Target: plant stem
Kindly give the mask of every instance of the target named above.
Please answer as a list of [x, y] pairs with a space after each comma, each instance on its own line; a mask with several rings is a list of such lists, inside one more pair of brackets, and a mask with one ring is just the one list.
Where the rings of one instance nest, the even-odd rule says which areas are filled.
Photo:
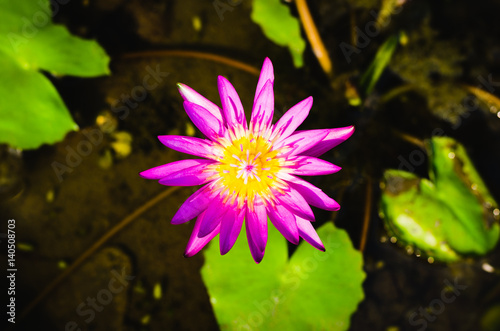
[[172, 187], [160, 193], [135, 210], [107, 232], [85, 251], [67, 268], [41, 291], [35, 299], [31, 301], [28, 305], [22, 312], [19, 317], [19, 322], [30, 313], [32, 309], [38, 305], [42, 301], [62, 283], [79, 267], [111, 238], [134, 220], [161, 201], [179, 189], [181, 187]]
[[328, 53], [320, 36], [316, 26], [311, 16], [309, 9], [307, 5], [306, 0], [295, 0], [298, 12], [303, 26], [314, 53], [320, 64], [323, 70], [330, 78], [333, 77], [333, 66]]
[[370, 222], [370, 217], [372, 206], [372, 191], [373, 193], [372, 185], [372, 181], [370, 177], [369, 178], [368, 176], [366, 185], [365, 202], [362, 233], [360, 243], [360, 251], [363, 252], [365, 248], [367, 239], [369, 226]]
[[489, 109], [490, 112], [498, 115], [498, 111], [500, 110], [500, 99], [494, 95], [480, 88], [468, 85], [464, 85], [463, 88], [469, 92], [473, 94], [479, 99], [488, 105]]
[[216, 54], [206, 52], [189, 50], [174, 50], [161, 50], [143, 51], [137, 52], [127, 53], [122, 56], [124, 58], [132, 58], [155, 57], [171, 57], [194, 58], [200, 59], [207, 60], [220, 63], [242, 70], [254, 75], [259, 76], [260, 72], [258, 68], [237, 60], [224, 56]]

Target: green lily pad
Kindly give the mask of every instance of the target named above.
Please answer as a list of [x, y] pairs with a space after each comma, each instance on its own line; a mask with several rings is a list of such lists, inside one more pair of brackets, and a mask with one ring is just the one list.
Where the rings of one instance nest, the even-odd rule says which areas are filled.
[[94, 77], [109, 74], [108, 64], [109, 59], [105, 52], [96, 41], [90, 40], [85, 40], [72, 36], [64, 26], [58, 25], [51, 25], [39, 31], [35, 38], [19, 45], [17, 49], [17, 61], [34, 69], [40, 68], [55, 75], [68, 75], [82, 77]]
[[289, 260], [288, 257], [287, 242], [275, 228], [270, 225], [268, 243], [263, 261], [258, 265], [252, 260], [244, 232], [239, 237], [235, 245], [227, 255], [221, 256], [216, 242], [205, 251], [205, 263], [202, 269], [202, 276], [209, 293], [211, 302], [222, 330], [256, 329], [261, 330], [348, 330], [351, 315], [356, 309], [358, 304], [364, 297], [362, 286], [365, 275], [362, 269], [362, 254], [354, 249], [346, 232], [327, 223], [317, 231], [326, 248], [326, 252], [319, 251], [303, 241]]
[[427, 143], [427, 151], [429, 155], [429, 179], [419, 177], [414, 174], [400, 170], [385, 170], [380, 207], [384, 222], [390, 234], [396, 237], [403, 244], [412, 246], [428, 256], [443, 262], [459, 261], [465, 255], [484, 255], [494, 248], [500, 237], [499, 212], [498, 205], [491, 195], [466, 152], [464, 147], [453, 139], [448, 137], [434, 137]]
[[252, 8], [251, 19], [261, 27], [266, 37], [278, 45], [288, 47], [293, 59], [295, 67], [303, 67], [303, 59], [302, 55], [307, 45], [301, 35], [300, 23], [295, 17], [290, 14], [290, 9], [279, 0], [254, 0]]
[[[45, 76], [35, 71], [25, 70], [7, 60], [0, 53], [0, 71], [5, 82], [0, 85], [0, 142], [7, 142], [14, 146], [22, 148], [35, 148], [44, 143], [51, 143], [61, 139], [70, 130], [77, 130], [78, 126], [74, 122], [55, 88]], [[10, 81], [14, 84], [5, 84]]]
[[49, 0], [4, 1], [0, 0], [0, 73], [4, 81], [0, 85], [0, 142], [8, 143], [14, 147], [26, 149], [36, 148], [45, 143], [52, 143], [62, 140], [67, 132], [79, 129], [57, 91], [43, 72], [58, 76], [69, 75], [84, 77], [93, 77], [109, 74], [109, 57], [96, 41], [82, 39], [71, 35], [64, 26], [52, 24]]

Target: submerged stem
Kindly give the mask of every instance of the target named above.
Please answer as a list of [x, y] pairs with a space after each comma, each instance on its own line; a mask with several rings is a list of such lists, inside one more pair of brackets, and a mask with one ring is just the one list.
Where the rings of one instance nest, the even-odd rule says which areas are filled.
[[361, 238], [360, 243], [360, 251], [363, 252], [365, 248], [367, 239], [368, 232], [370, 221], [370, 217], [372, 206], [372, 191], [373, 193], [372, 185], [372, 181], [370, 177], [368, 177], [367, 180], [365, 198], [365, 205], [364, 210], [363, 225]]
[[500, 98], [480, 88], [468, 85], [463, 85], [463, 88], [474, 95], [480, 100], [487, 104], [489, 108], [490, 112], [498, 115], [498, 111], [500, 110]]
[[358, 37], [356, 27], [356, 15], [355, 11], [351, 6], [349, 9], [350, 26], [351, 36], [351, 44], [353, 45], [357, 45], [357, 39]]
[[333, 66], [328, 53], [320, 36], [316, 26], [311, 16], [309, 9], [307, 5], [306, 0], [295, 0], [298, 12], [303, 26], [314, 53], [320, 64], [323, 70], [329, 77], [333, 77]]
[[259, 76], [260, 72], [258, 68], [237, 60], [221, 55], [206, 52], [190, 50], [177, 50], [160, 50], [144, 51], [128, 53], [124, 54], [122, 58], [131, 58], [154, 57], [172, 57], [195, 58], [201, 59], [208, 60], [220, 63], [242, 70], [254, 75]]
[[159, 202], [181, 188], [179, 187], [171, 187], [157, 195], [138, 208], [122, 220], [107, 232], [85, 251], [67, 268], [57, 277], [41, 291], [35, 299], [30, 302], [20, 315], [19, 320], [21, 320], [29, 314], [33, 308], [37, 306], [42, 301], [65, 280], [85, 261], [111, 238], [130, 223]]
[[409, 134], [405, 133], [395, 130], [392, 131], [396, 132], [394, 133], [404, 140], [410, 143], [419, 147], [420, 149], [425, 150], [426, 148], [426, 146], [425, 141]]

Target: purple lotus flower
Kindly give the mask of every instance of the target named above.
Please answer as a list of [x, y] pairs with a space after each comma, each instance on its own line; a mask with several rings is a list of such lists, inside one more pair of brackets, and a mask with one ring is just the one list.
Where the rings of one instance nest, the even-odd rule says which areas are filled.
[[179, 90], [184, 100], [184, 107], [189, 117], [207, 139], [171, 135], [158, 137], [163, 144], [177, 151], [205, 158], [182, 160], [159, 166], [139, 173], [143, 178], [159, 180], [160, 184], [171, 186], [204, 185], [183, 203], [172, 220], [172, 224], [185, 223], [196, 217], [196, 222], [185, 252], [186, 257], [193, 256], [219, 233], [220, 253], [225, 254], [233, 247], [245, 219], [247, 238], [251, 253], [257, 264], [262, 260], [266, 248], [268, 218], [288, 241], [298, 245], [300, 236], [317, 249], [324, 251], [324, 246], [310, 222], [315, 220], [310, 205], [332, 211], [340, 209], [339, 204], [313, 185], [297, 176], [322, 175], [335, 173], [342, 168], [316, 157], [348, 139], [354, 131], [353, 126], [343, 128], [302, 131], [295, 131], [307, 116], [314, 101], [309, 97], [295, 105], [273, 125], [274, 96], [273, 91], [274, 76], [272, 62], [267, 57], [264, 62], [258, 82], [249, 126], [240, 99], [231, 83], [222, 76], [218, 76], [218, 87], [222, 105], [222, 109], [186, 85], [178, 84]]

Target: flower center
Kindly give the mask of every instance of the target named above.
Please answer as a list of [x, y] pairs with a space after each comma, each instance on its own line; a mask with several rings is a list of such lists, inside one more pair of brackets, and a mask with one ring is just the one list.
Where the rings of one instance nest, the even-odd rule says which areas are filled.
[[248, 184], [248, 179], [252, 180], [254, 179], [260, 182], [259, 171], [261, 168], [258, 162], [259, 153], [251, 160], [248, 149], [247, 152], [246, 159], [240, 159], [236, 154], [231, 156], [235, 159], [237, 164], [230, 164], [231, 167], [235, 167], [238, 169], [236, 178], [240, 178], [240, 177], [244, 180], [244, 184]]
[[224, 148], [224, 156], [220, 158], [219, 163], [216, 168], [221, 180], [220, 184], [224, 187], [225, 196], [233, 196], [238, 199], [240, 203], [244, 202], [245, 198], [252, 199], [257, 194], [264, 198], [271, 194], [270, 187], [274, 186], [279, 180], [275, 174], [280, 170], [282, 162], [276, 156], [279, 152], [271, 150], [271, 144], [267, 139], [249, 134], [233, 141], [231, 145]]

